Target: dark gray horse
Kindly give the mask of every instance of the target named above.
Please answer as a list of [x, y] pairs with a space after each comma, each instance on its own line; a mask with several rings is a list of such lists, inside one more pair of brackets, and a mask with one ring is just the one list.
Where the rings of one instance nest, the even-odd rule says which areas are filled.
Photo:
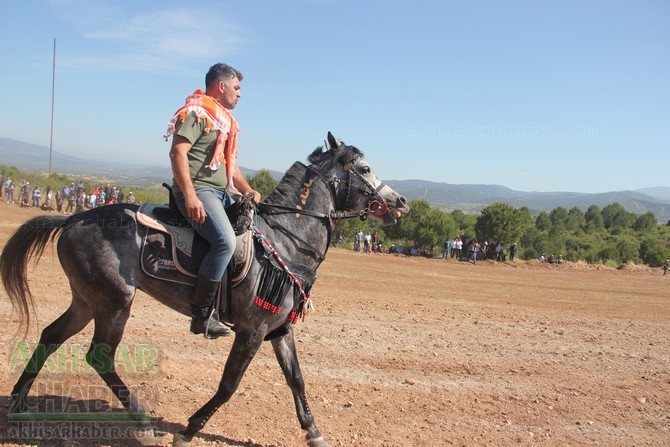
[[[370, 167], [358, 149], [338, 141], [329, 132], [327, 148], [317, 148], [309, 157], [310, 166], [297, 163], [292, 166], [271, 194], [258, 208], [256, 255], [248, 276], [233, 290], [228, 313], [235, 335], [218, 389], [212, 398], [190, 417], [187, 428], [174, 436], [174, 446], [187, 446], [219, 407], [231, 398], [263, 340], [270, 339], [277, 359], [293, 394], [298, 418], [310, 447], [326, 447], [327, 443], [316, 426], [307, 402], [290, 321], [309, 297], [308, 289], [315, 278], [315, 272], [326, 255], [334, 225], [338, 219], [351, 217], [376, 218], [390, 226], [409, 209], [405, 199], [380, 180]], [[145, 410], [116, 372], [114, 358], [126, 325], [135, 293], [139, 289], [184, 315], [189, 315], [188, 297], [193, 293], [191, 286], [158, 280], [146, 274], [140, 266], [140, 244], [147, 229], [136, 221], [137, 206], [124, 204], [101, 207], [71, 216], [38, 216], [20, 226], [4, 247], [0, 260], [0, 272], [4, 286], [14, 307], [21, 317], [21, 327], [27, 328], [34, 305], [28, 286], [26, 266], [31, 258], [39, 259], [47, 245], [57, 239], [58, 257], [71, 286], [72, 302], [66, 311], [42, 331], [38, 347], [11, 392], [11, 413], [27, 412], [26, 397], [34, 380], [48, 357], [66, 340], [83, 329], [93, 319], [95, 323], [94, 335], [86, 359], [131, 415], [145, 415]], [[269, 269], [279, 269], [267, 254], [275, 250], [288, 268], [283, 270], [293, 279], [287, 287], [265, 287], [276, 313], [270, 312], [256, 303], [262, 278]], [[140, 417], [138, 424], [152, 436], [151, 422]]]

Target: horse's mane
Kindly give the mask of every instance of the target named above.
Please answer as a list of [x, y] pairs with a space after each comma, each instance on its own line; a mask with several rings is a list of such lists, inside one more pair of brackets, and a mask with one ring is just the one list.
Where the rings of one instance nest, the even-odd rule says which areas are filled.
[[311, 164], [318, 165], [322, 170], [327, 172], [333, 169], [335, 163], [342, 163], [342, 157], [347, 161], [351, 161], [356, 156], [364, 156], [362, 152], [357, 148], [353, 146], [348, 146], [343, 143], [339, 146], [329, 150], [324, 151], [324, 147], [322, 146], [317, 147], [308, 158], [308, 160]]
[[295, 162], [284, 175], [271, 194], [267, 197], [266, 202], [272, 204], [285, 204], [295, 197], [295, 192], [300, 188], [307, 170], [307, 166], [300, 162]]
[[[295, 162], [284, 175], [274, 190], [267, 198], [267, 203], [274, 204], [285, 204], [295, 199], [296, 191], [300, 190], [307, 170], [307, 166], [300, 162]], [[335, 168], [335, 164], [340, 163], [342, 158], [348, 161], [354, 158], [354, 156], [363, 156], [362, 152], [354, 146], [348, 146], [344, 144], [334, 148], [325, 151], [323, 146], [317, 147], [308, 157], [308, 162], [319, 167], [323, 172], [330, 172]]]

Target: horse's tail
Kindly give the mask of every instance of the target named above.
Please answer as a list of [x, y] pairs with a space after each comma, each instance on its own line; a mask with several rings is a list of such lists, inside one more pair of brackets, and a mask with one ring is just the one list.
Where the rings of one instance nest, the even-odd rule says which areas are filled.
[[54, 241], [65, 227], [68, 218], [64, 216], [39, 216], [33, 218], [21, 225], [6, 243], [0, 255], [0, 277], [14, 309], [19, 315], [19, 332], [23, 327], [23, 334], [26, 335], [30, 324], [31, 311], [35, 308], [33, 297], [29, 289], [27, 274], [27, 266], [30, 259], [35, 257], [35, 263], [38, 262], [49, 242]]

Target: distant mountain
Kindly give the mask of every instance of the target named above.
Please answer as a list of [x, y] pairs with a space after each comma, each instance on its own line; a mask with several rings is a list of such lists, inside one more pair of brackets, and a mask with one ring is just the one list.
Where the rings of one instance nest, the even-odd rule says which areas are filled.
[[[657, 187], [641, 189], [636, 191], [616, 191], [596, 194], [565, 192], [528, 192], [516, 191], [500, 185], [471, 184], [460, 185], [420, 180], [391, 180], [386, 183], [409, 199], [422, 199], [434, 206], [447, 211], [458, 209], [468, 214], [477, 213], [483, 208], [497, 202], [504, 202], [516, 207], [528, 207], [534, 215], [542, 211], [550, 211], [560, 206], [569, 209], [575, 206], [583, 210], [594, 204], [601, 209], [610, 204], [617, 202], [629, 211], [639, 215], [649, 212], [654, 213], [660, 223], [670, 222], [670, 187]], [[170, 167], [151, 166], [97, 159], [87, 159], [70, 156], [53, 150], [52, 167], [53, 172], [87, 178], [104, 176], [113, 181], [141, 186], [155, 185], [172, 179], [172, 175]], [[7, 138], [0, 138], [0, 163], [26, 171], [47, 173], [49, 166], [49, 151], [47, 147], [31, 144]], [[279, 179], [283, 176], [282, 172], [270, 171], [275, 179]], [[243, 168], [244, 175], [252, 175], [257, 171]]]
[[[99, 178], [103, 177], [118, 182], [124, 182], [139, 186], [147, 186], [171, 181], [172, 175], [170, 166], [153, 166], [94, 158], [89, 159], [76, 157], [54, 150], [52, 155], [52, 172], [67, 175]], [[49, 148], [12, 139], [0, 137], [0, 164], [15, 167], [23, 171], [49, 173]], [[257, 171], [243, 168], [241, 169], [245, 175], [251, 175]], [[275, 178], [281, 178], [283, 173], [270, 171]]]
[[649, 195], [658, 199], [670, 201], [670, 187], [653, 187], [649, 188], [645, 188], [636, 190], [638, 192]]
[[670, 200], [661, 198], [663, 193], [670, 188], [648, 188], [646, 193], [638, 191], [617, 191], [595, 194], [567, 192], [521, 192], [497, 185], [458, 185], [418, 180], [394, 180], [385, 182], [409, 199], [424, 199], [432, 205], [447, 211], [459, 209], [466, 213], [476, 213], [486, 206], [498, 202], [504, 202], [516, 207], [528, 207], [534, 215], [541, 211], [550, 211], [560, 206], [569, 209], [575, 207], [585, 210], [593, 204], [601, 209], [612, 203], [619, 203], [627, 210], [639, 215], [649, 212], [653, 212], [659, 222], [665, 223], [670, 220]]

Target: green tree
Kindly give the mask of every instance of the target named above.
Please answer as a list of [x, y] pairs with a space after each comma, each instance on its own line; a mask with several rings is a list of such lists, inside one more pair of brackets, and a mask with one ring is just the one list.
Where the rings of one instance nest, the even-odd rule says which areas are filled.
[[522, 221], [523, 214], [509, 204], [498, 202], [482, 209], [480, 216], [476, 219], [475, 228], [476, 238], [481, 241], [491, 241], [502, 242], [508, 245], [517, 240], [521, 235], [523, 230]]
[[559, 206], [551, 211], [549, 215], [552, 225], [560, 224], [565, 225], [568, 219], [568, 212], [566, 208]]
[[638, 217], [633, 226], [634, 230], [641, 233], [648, 233], [656, 230], [658, 226], [657, 221], [655, 216], [652, 212], [648, 212]]
[[526, 228], [534, 225], [534, 219], [531, 212], [529, 208], [525, 206], [522, 207], [518, 209], [519, 217], [521, 225], [524, 229]]
[[605, 228], [605, 224], [603, 216], [601, 210], [595, 205], [591, 205], [585, 213], [585, 224], [584, 231], [587, 233], [596, 233]]
[[467, 215], [460, 210], [455, 210], [450, 213], [453, 219], [456, 224], [458, 229], [456, 231], [458, 235], [466, 235], [471, 236], [475, 234], [474, 226], [476, 222], [476, 216], [472, 215]]
[[615, 227], [625, 228], [630, 227], [634, 224], [636, 218], [634, 214], [627, 211], [618, 202], [605, 206], [602, 211], [602, 214], [606, 228], [611, 229]]
[[572, 232], [578, 231], [582, 228], [585, 223], [585, 214], [580, 208], [575, 206], [570, 209], [568, 213], [567, 219], [565, 223], [566, 229], [567, 231]]
[[430, 209], [430, 204], [424, 200], [419, 199], [415, 200], [410, 200], [408, 204], [410, 208], [409, 212], [399, 220], [397, 224], [391, 227], [384, 227], [384, 233], [389, 241], [393, 241], [399, 243], [412, 245], [416, 244], [417, 230], [421, 223], [425, 220], [425, 216]]
[[249, 184], [252, 188], [260, 193], [262, 198], [267, 198], [270, 194], [275, 188], [278, 182], [274, 178], [271, 174], [269, 170], [265, 169], [261, 169], [251, 176], [247, 176], [247, 180]]
[[667, 246], [663, 247], [656, 239], [645, 237], [640, 244], [640, 257], [643, 263], [652, 266], [657, 267], [663, 264], [664, 260], [669, 258]]
[[618, 238], [617, 243], [617, 250], [619, 254], [619, 261], [622, 263], [634, 262], [639, 261], [639, 248], [640, 244], [637, 239], [637, 238], [632, 235], [629, 236]]
[[445, 238], [456, 232], [456, 225], [451, 216], [436, 208], [432, 208], [423, 213], [419, 220], [419, 224], [415, 228], [413, 238], [417, 246], [431, 253], [440, 253]]
[[520, 239], [520, 249], [523, 249], [520, 253], [520, 258], [525, 260], [536, 259], [543, 253], [541, 245], [541, 242], [545, 236], [534, 226], [527, 226]]
[[566, 250], [566, 246], [567, 234], [564, 223], [565, 222], [561, 221], [551, 227], [548, 232], [547, 237], [547, 241], [548, 250], [549, 254], [557, 255], [561, 255], [565, 254]]
[[535, 225], [538, 230], [542, 231], [546, 231], [550, 229], [552, 224], [551, 219], [548, 213], [544, 211], [543, 211], [538, 214], [538, 215], [535, 220]]

